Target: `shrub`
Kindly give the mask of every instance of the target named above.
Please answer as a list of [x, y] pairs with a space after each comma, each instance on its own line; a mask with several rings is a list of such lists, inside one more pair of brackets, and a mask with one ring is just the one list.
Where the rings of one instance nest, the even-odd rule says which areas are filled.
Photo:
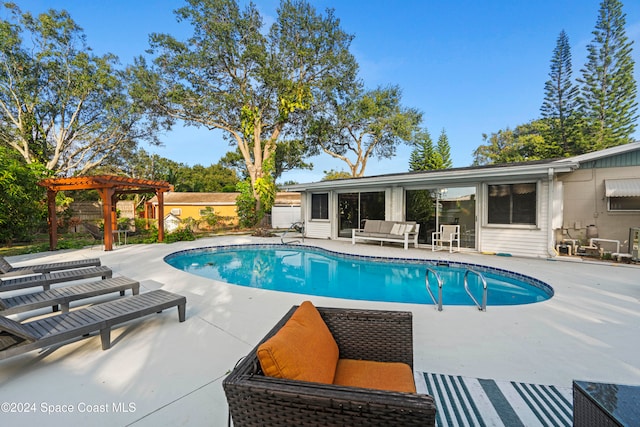
[[196, 239], [193, 232], [190, 228], [186, 227], [187, 228], [181, 228], [171, 233], [168, 233], [165, 237], [165, 243], [173, 243], [179, 241], [192, 241]]

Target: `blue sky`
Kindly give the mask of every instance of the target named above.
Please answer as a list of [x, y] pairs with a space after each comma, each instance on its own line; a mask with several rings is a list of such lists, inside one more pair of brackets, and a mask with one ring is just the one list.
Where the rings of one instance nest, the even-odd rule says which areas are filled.
[[[560, 31], [564, 29], [568, 35], [572, 51], [573, 77], [579, 77], [586, 60], [586, 45], [591, 42], [600, 4], [600, 0], [454, 0], [448, 1], [426, 0], [310, 0], [317, 10], [334, 9], [343, 29], [354, 36], [352, 50], [360, 66], [360, 75], [368, 89], [391, 84], [400, 86], [403, 92], [403, 105], [423, 111], [423, 124], [430, 132], [435, 143], [443, 128], [448, 135], [455, 167], [470, 166], [474, 149], [483, 143], [482, 136], [538, 118], [553, 50]], [[153, 32], [168, 33], [183, 39], [191, 34], [188, 24], [176, 22], [173, 10], [183, 5], [183, 1], [155, 0], [24, 0], [15, 2], [25, 11], [39, 13], [49, 9], [66, 9], [85, 32], [88, 44], [98, 54], [109, 52], [118, 55], [122, 64], [129, 64], [148, 47], [148, 35]], [[222, 140], [221, 133], [191, 128], [178, 128], [161, 136], [164, 146], [159, 148], [143, 147], [178, 162], [208, 166], [233, 148]], [[635, 77], [640, 84], [640, 0], [625, 0], [623, 10], [627, 16], [627, 36], [634, 41]], [[282, 179], [303, 182], [319, 181], [327, 169], [347, 170], [346, 164], [324, 155], [310, 159], [315, 166], [313, 171], [291, 171]], [[371, 160], [366, 169], [367, 176], [407, 171], [411, 147], [401, 146], [393, 159]], [[279, 0], [255, 0], [267, 24], [274, 21]]]

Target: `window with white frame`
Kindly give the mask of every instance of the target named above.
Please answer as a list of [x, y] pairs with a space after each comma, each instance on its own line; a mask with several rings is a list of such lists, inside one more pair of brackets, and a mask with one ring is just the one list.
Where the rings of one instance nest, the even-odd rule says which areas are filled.
[[328, 207], [328, 203], [329, 197], [328, 193], [316, 193], [311, 195], [311, 219], [315, 219], [328, 220], [329, 218]]
[[492, 185], [488, 185], [487, 218], [488, 224], [536, 225], [537, 209], [537, 186], [534, 181], [533, 183], [502, 184]]

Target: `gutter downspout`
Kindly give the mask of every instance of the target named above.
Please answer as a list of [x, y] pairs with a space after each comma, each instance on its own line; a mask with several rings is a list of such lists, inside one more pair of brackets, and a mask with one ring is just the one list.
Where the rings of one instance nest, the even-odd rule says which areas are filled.
[[547, 248], [548, 254], [551, 258], [555, 258], [558, 255], [555, 249], [554, 244], [554, 235], [553, 224], [554, 210], [553, 212], [554, 204], [554, 182], [555, 184], [554, 175], [554, 169], [549, 167], [548, 172], [548, 210], [547, 219], [548, 223], [547, 244]]

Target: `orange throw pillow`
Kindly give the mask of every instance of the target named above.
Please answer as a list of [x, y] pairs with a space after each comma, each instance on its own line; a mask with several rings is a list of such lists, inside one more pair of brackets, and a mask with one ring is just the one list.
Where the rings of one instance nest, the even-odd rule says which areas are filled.
[[339, 355], [339, 349], [331, 333], [315, 307], [309, 301], [305, 301], [298, 308], [292, 316], [278, 332], [258, 347], [257, 355], [264, 374], [273, 377], [332, 384], [334, 377]]

